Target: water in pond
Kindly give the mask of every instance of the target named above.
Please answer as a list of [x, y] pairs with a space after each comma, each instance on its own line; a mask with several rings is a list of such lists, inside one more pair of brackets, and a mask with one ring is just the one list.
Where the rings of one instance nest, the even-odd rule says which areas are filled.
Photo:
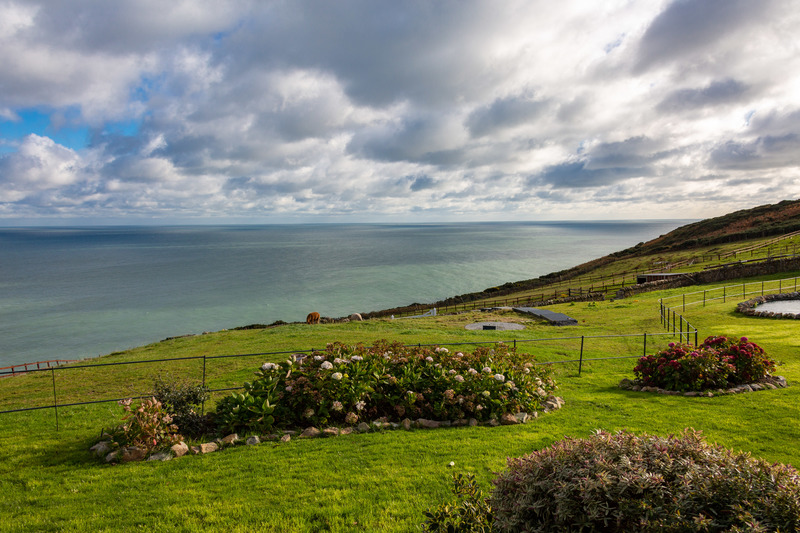
[[757, 311], [762, 312], [785, 313], [789, 313], [800, 314], [800, 300], [784, 300], [782, 301], [778, 301], [766, 302], [757, 306]]

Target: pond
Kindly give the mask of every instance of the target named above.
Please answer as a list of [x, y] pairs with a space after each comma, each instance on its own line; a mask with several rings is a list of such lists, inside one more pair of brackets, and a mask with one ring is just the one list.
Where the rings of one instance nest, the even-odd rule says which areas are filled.
[[783, 300], [781, 301], [771, 301], [763, 303], [757, 306], [756, 310], [759, 312], [788, 313], [800, 314], [800, 300]]

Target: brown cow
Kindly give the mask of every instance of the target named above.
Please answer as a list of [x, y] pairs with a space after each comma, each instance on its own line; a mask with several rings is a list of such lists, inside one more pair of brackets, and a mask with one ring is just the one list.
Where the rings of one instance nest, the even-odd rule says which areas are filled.
[[320, 314], [317, 312], [313, 312], [309, 314], [308, 313], [306, 320], [307, 324], [319, 324], [320, 322]]

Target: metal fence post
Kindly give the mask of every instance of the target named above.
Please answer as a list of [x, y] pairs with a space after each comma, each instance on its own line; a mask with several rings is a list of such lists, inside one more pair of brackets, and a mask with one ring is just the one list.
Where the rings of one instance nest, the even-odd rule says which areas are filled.
[[582, 334], [581, 339], [581, 344], [579, 362], [579, 376], [581, 375], [582, 369], [583, 356], [584, 348], [584, 337]]
[[[206, 354], [203, 354], [203, 366], [202, 385], [204, 389], [206, 386]], [[204, 409], [205, 399], [204, 399], [201, 404], [201, 415], [204, 415]]]
[[647, 355], [647, 333], [644, 333], [643, 335], [644, 339], [643, 344], [643, 357]]
[[56, 427], [56, 431], [60, 430], [59, 429], [58, 409], [56, 389], [54, 367], [51, 371], [53, 390], [53, 398], [54, 396], [53, 405], [55, 413]]

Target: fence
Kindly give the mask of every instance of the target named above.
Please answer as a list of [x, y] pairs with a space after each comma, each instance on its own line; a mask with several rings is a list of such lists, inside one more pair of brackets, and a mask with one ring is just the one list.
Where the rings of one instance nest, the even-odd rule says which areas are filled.
[[[210, 356], [198, 356], [162, 359], [103, 363], [88, 365], [57, 366], [44, 369], [31, 369], [27, 373], [51, 372], [52, 404], [40, 406], [3, 410], [0, 414], [14, 413], [50, 409], [54, 410], [56, 431], [59, 427], [58, 408], [116, 402], [129, 398], [145, 398], [152, 395], [140, 392], [119, 397], [64, 403], [59, 403], [56, 373], [73, 373], [80, 370], [95, 370], [103, 368], [130, 365], [151, 365], [157, 363], [169, 363], [173, 365], [178, 362], [193, 361], [202, 362], [202, 375], [201, 384], [206, 387], [209, 363], [233, 358], [262, 357], [296, 354], [313, 353], [314, 349]], [[585, 352], [589, 349], [587, 341], [598, 341], [602, 339], [642, 339], [642, 356], [647, 354], [649, 340], [662, 336], [676, 336], [678, 332], [674, 331], [670, 333], [654, 333], [583, 336], [570, 336], [549, 338], [461, 343], [427, 344], [417, 344], [418, 347], [429, 346], [473, 346], [503, 342], [514, 347], [527, 343], [540, 343], [550, 341], [558, 341], [561, 347], [568, 341], [579, 342], [579, 349], [574, 350], [576, 358], [534, 363], [540, 365], [578, 363], [578, 375], [581, 374], [584, 363], [595, 361], [639, 358], [639, 355], [585, 358]], [[208, 390], [211, 392], [222, 392], [242, 389], [242, 387], [223, 387]], [[680, 332], [681, 339], [691, 343], [690, 333], [688, 327], [686, 332]], [[694, 329], [694, 341], [697, 342], [697, 331]]]
[[[756, 282], [743, 282], [742, 284], [732, 285], [681, 294], [676, 296], [659, 299], [661, 310], [662, 322], [671, 312], [674, 318], [676, 308], [680, 307], [682, 312], [685, 312], [687, 306], [702, 304], [704, 306], [709, 302], [720, 300], [727, 303], [727, 299], [740, 298], [747, 301], [749, 295], [779, 294], [785, 292], [797, 292], [799, 277]], [[673, 305], [667, 305], [667, 302], [678, 301]]]
[[4, 367], [0, 367], [0, 377], [6, 377], [25, 373], [31, 370], [47, 369], [76, 361], [76, 360], [55, 359], [55, 360], [40, 361], [36, 362], [18, 364]]

